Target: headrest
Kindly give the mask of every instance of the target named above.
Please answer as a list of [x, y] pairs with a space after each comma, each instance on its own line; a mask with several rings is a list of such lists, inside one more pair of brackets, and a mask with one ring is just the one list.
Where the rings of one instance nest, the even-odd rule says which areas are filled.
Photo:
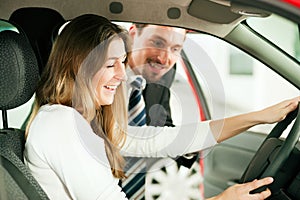
[[32, 46], [38, 60], [39, 68], [39, 72], [41, 73], [45, 66], [48, 60], [51, 50], [53, 43], [53, 33], [56, 37], [57, 32], [61, 25], [65, 23], [65, 21], [61, 14], [57, 11], [49, 8], [33, 7], [25, 7], [16, 10], [12, 13], [9, 19], [10, 21], [15, 23], [23, 29], [27, 36]]
[[38, 64], [34, 53], [28, 40], [22, 30], [18, 29], [19, 33], [11, 30], [0, 31], [0, 99], [0, 110], [8, 110], [19, 106], [25, 103], [32, 97], [34, 93], [39, 80]]

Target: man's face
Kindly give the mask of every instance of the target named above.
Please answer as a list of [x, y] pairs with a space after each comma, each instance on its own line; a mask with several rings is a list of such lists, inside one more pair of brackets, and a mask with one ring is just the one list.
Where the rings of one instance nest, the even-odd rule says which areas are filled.
[[132, 53], [129, 59], [129, 64], [133, 71], [137, 74], [141, 75], [149, 82], [156, 82], [166, 73], [173, 67], [180, 55], [181, 50], [185, 39], [185, 29], [178, 28], [172, 27], [167, 27], [155, 25], [148, 25], [143, 28], [139, 30], [134, 26], [130, 28], [130, 36], [132, 37], [133, 43]]

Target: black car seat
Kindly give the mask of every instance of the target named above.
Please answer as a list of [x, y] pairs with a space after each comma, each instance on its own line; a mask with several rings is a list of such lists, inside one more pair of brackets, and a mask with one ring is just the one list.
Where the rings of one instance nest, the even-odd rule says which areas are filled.
[[[62, 15], [57, 11], [53, 9], [49, 8], [37, 7], [23, 7], [25, 8], [20, 8], [14, 11], [10, 16], [9, 21], [13, 22], [23, 29], [29, 40], [32, 47], [37, 58], [39, 73], [41, 74], [47, 62], [55, 39], [58, 34], [59, 28], [66, 22]], [[28, 115], [21, 127], [21, 129], [25, 129], [30, 115]]]
[[22, 28], [26, 34], [32, 46], [38, 60], [39, 72], [41, 73], [48, 60], [49, 55], [52, 47], [54, 38], [52, 37], [57, 35], [58, 30], [65, 22], [65, 20], [61, 14], [57, 11], [53, 9], [48, 8], [36, 7], [23, 7], [25, 8], [20, 8], [14, 11], [10, 16], [9, 21], [14, 22]]
[[27, 102], [33, 95], [39, 80], [39, 74], [37, 60], [30, 44], [23, 31], [17, 27], [18, 33], [12, 30], [5, 30], [0, 32], [0, 107], [2, 114], [3, 127], [0, 131], [0, 199], [25, 199], [44, 200], [49, 198], [39, 185], [23, 162], [23, 153], [25, 141], [24, 136], [24, 130], [9, 127], [7, 117], [7, 110], [9, 110], [20, 106]]

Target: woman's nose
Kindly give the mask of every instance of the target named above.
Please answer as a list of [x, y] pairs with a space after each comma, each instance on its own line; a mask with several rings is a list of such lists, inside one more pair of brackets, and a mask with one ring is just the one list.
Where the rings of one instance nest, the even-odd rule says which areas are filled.
[[117, 64], [115, 72], [115, 77], [120, 80], [126, 80], [126, 76], [125, 65], [123, 62], [121, 62]]

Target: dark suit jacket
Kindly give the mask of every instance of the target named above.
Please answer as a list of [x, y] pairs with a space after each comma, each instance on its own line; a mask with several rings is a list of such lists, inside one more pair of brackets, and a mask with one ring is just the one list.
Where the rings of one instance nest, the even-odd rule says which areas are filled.
[[[174, 126], [171, 116], [170, 101], [170, 88], [174, 80], [175, 75], [176, 71], [176, 64], [169, 72], [165, 74], [159, 82], [155, 83], [146, 83], [146, 87], [143, 91], [143, 95], [145, 103], [146, 109], [146, 121], [147, 125], [154, 126]], [[182, 165], [186, 167], [190, 168], [195, 161], [198, 157], [198, 154], [189, 159], [182, 156], [174, 158], [178, 165]]]
[[146, 87], [143, 91], [143, 96], [145, 101], [146, 111], [147, 125], [156, 126], [174, 126], [173, 123], [171, 116], [170, 101], [170, 88], [175, 76], [175, 70], [176, 68], [172, 69], [168, 72], [168, 73], [164, 75], [160, 81], [156, 83], [148, 83], [147, 82]]

